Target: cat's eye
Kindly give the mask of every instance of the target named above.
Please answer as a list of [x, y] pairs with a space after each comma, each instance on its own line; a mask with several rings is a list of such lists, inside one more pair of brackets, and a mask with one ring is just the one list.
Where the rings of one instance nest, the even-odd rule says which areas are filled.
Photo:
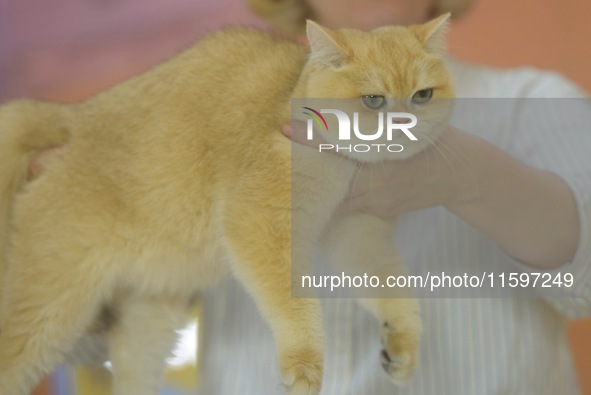
[[366, 95], [362, 97], [362, 98], [364, 105], [369, 109], [373, 110], [377, 110], [383, 108], [387, 103], [387, 102], [384, 96], [378, 95]]
[[421, 104], [425, 103], [431, 99], [433, 94], [433, 90], [431, 87], [430, 89], [426, 89], [420, 90], [415, 93], [412, 98], [412, 102], [416, 104]]

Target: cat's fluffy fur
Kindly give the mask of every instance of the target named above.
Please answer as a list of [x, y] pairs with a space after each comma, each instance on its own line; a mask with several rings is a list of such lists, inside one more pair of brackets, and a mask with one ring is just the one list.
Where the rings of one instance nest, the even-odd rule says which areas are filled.
[[[23, 100], [0, 107], [0, 231], [2, 270], [0, 324], [0, 394], [24, 395], [74, 347], [76, 341], [91, 331], [104, 331], [109, 343], [117, 395], [156, 395], [164, 358], [175, 341], [174, 330], [182, 326], [194, 294], [231, 271], [252, 295], [274, 334], [282, 379], [289, 395], [311, 395], [319, 393], [322, 378], [323, 346], [319, 304], [316, 299], [291, 298], [291, 207], [301, 217], [292, 235], [303, 245], [293, 252], [306, 261], [312, 245], [322, 238], [331, 258], [344, 266], [375, 261], [394, 275], [404, 270], [390, 241], [391, 224], [366, 214], [352, 214], [332, 220], [329, 234], [323, 234], [337, 205], [343, 200], [355, 169], [355, 161], [301, 147], [294, 148], [310, 174], [292, 174], [290, 142], [278, 132], [290, 118], [290, 97], [332, 97], [357, 98], [368, 93], [392, 97], [411, 97], [417, 90], [434, 87], [434, 97], [450, 97], [453, 93], [450, 77], [437, 50], [447, 15], [424, 25], [382, 28], [366, 34], [355, 30], [328, 31], [310, 22], [308, 31], [312, 44], [310, 61], [303, 48], [287, 40], [247, 28], [216, 32], [185, 52], [149, 72], [80, 103], [65, 106]], [[418, 306], [414, 299], [365, 299], [383, 330], [383, 367], [396, 381], [405, 382], [415, 368], [420, 330]], [[68, 144], [66, 153], [35, 180], [25, 185], [29, 159], [37, 149]], [[97, 317], [111, 316], [111, 325], [96, 325]], [[384, 270], [365, 266], [364, 271]]]

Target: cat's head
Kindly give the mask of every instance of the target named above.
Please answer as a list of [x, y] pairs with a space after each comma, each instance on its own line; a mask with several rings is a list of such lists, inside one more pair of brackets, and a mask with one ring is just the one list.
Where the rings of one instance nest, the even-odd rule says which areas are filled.
[[[421, 25], [384, 27], [368, 32], [349, 29], [331, 30], [309, 21], [307, 27], [307, 33], [310, 44], [310, 55], [305, 69], [306, 83], [303, 89], [305, 98], [326, 99], [326, 103], [331, 103], [331, 99], [348, 99], [333, 101], [346, 108], [348, 114], [358, 113], [359, 130], [373, 132], [379, 130], [379, 117], [383, 116], [384, 134], [374, 140], [359, 139], [354, 132], [353, 117], [351, 117], [351, 136], [349, 141], [339, 141], [337, 117], [332, 115], [323, 116], [328, 124], [328, 130], [320, 132], [323, 140], [333, 145], [380, 144], [403, 146], [403, 150], [395, 154], [385, 149], [367, 152], [339, 151], [360, 161], [376, 161], [384, 159], [401, 159], [410, 157], [436, 140], [446, 126], [451, 110], [451, 99], [454, 94], [452, 79], [443, 61], [445, 49], [445, 33], [449, 18], [448, 14]], [[394, 128], [389, 140], [386, 132], [388, 113], [412, 113], [419, 122], [409, 130], [416, 140], [410, 139], [408, 134]], [[391, 122], [395, 123], [408, 123], [413, 119], [397, 115]]]

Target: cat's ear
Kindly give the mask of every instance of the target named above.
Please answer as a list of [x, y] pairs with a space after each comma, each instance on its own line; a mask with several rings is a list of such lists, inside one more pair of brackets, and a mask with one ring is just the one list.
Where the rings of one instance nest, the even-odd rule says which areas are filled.
[[446, 34], [448, 30], [450, 22], [449, 21], [451, 13], [446, 13], [424, 24], [413, 26], [416, 35], [428, 51], [440, 55], [445, 54], [447, 49], [446, 38]]
[[318, 61], [328, 66], [339, 67], [347, 60], [348, 56], [347, 51], [336, 41], [334, 34], [329, 30], [310, 20], [307, 20], [306, 29], [307, 36], [310, 47], [310, 60]]

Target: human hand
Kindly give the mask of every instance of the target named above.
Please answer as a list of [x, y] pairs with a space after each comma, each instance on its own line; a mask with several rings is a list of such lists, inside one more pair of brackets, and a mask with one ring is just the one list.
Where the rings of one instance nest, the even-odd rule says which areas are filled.
[[[477, 184], [470, 166], [471, 162], [469, 153], [462, 150], [467, 134], [456, 129], [448, 128], [437, 141], [423, 151], [408, 159], [383, 161], [376, 163], [359, 163], [358, 170], [351, 184], [349, 193], [339, 210], [344, 211], [364, 211], [386, 219], [390, 219], [401, 213], [441, 205], [451, 205], [470, 200], [477, 192]], [[294, 142], [318, 148], [318, 141], [307, 141], [306, 136], [306, 128], [304, 123], [284, 124], [283, 134]]]

